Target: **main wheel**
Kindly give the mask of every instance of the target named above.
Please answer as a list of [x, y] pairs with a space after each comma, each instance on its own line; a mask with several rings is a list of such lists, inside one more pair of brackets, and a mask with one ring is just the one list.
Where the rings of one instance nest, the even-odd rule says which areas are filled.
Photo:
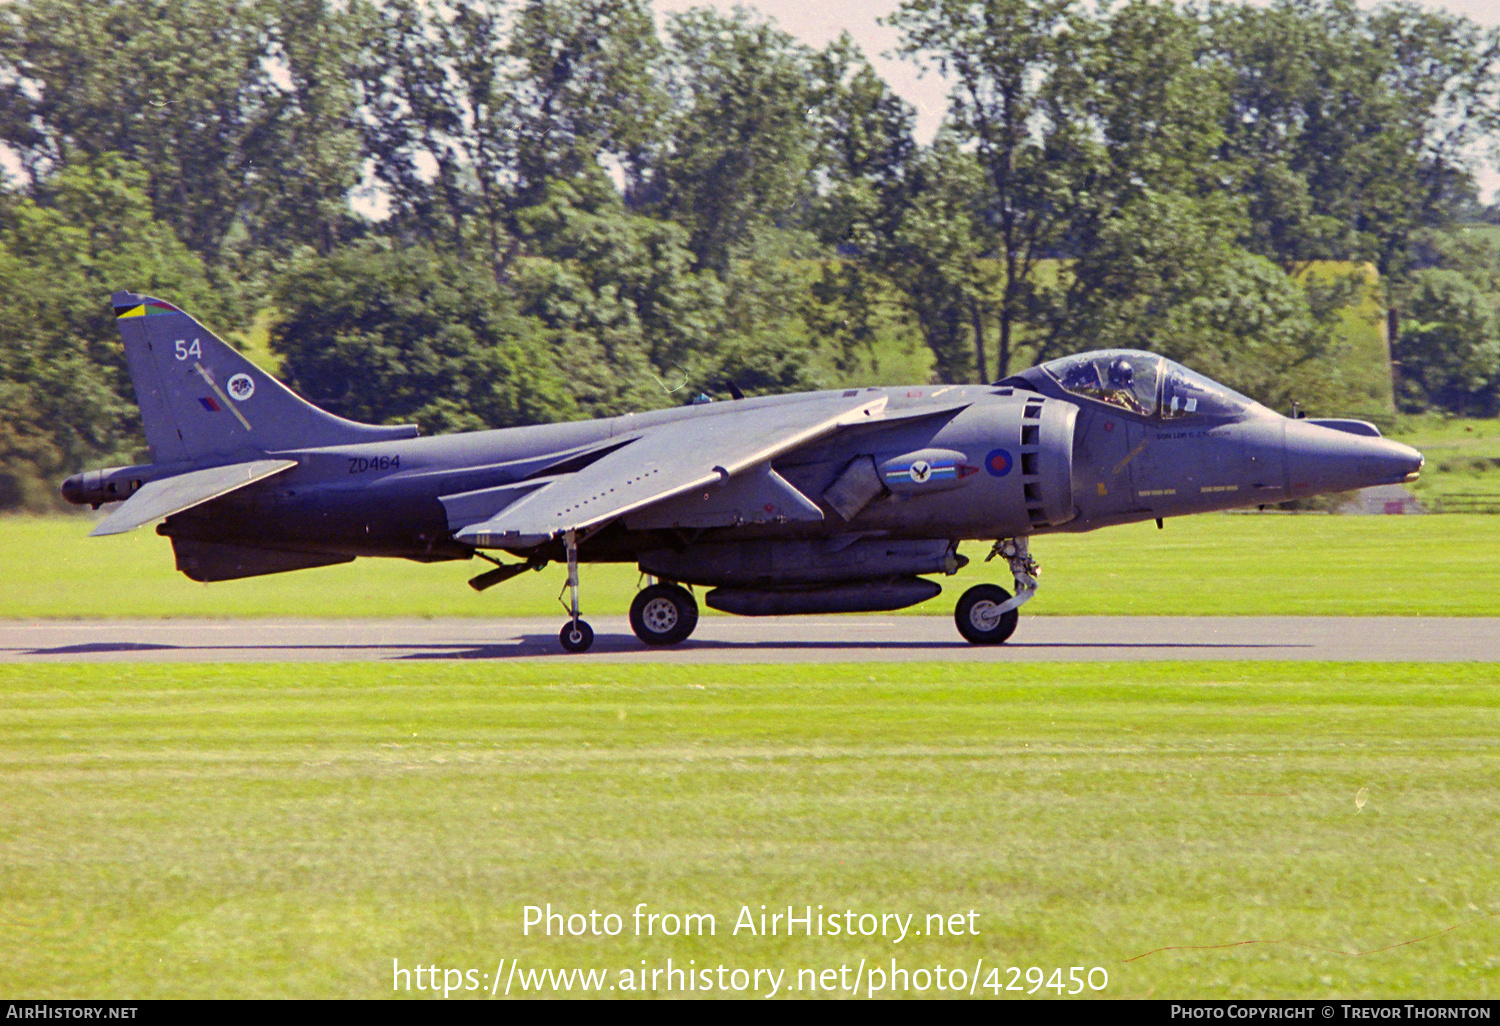
[[1006, 590], [996, 585], [982, 584], [969, 589], [959, 598], [955, 611], [955, 621], [960, 634], [973, 645], [1002, 644], [1014, 633], [1018, 620], [1018, 610], [1012, 609], [1003, 613], [998, 612], [1000, 605], [1012, 597]]
[[581, 653], [587, 651], [592, 645], [594, 638], [594, 634], [590, 626], [584, 620], [568, 621], [564, 624], [559, 635], [560, 643], [565, 650], [571, 653]]
[[697, 603], [687, 589], [675, 584], [656, 584], [640, 591], [632, 603], [629, 614], [630, 624], [636, 636], [646, 644], [663, 646], [676, 644], [686, 639], [696, 627], [699, 614]]

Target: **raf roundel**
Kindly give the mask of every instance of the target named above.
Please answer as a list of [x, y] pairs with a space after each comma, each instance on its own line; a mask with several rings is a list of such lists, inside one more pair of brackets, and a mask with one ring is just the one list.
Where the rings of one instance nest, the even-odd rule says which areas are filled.
[[986, 456], [985, 465], [990, 474], [997, 477], [1004, 477], [1012, 470], [1013, 460], [1010, 454], [1005, 449], [997, 449], [992, 451]]
[[243, 402], [253, 395], [255, 388], [254, 381], [248, 374], [240, 373], [231, 377], [227, 383], [227, 392], [237, 401]]

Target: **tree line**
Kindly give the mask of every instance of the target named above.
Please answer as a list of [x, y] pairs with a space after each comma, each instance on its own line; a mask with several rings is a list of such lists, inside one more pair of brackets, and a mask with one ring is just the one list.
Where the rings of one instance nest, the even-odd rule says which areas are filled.
[[891, 18], [904, 55], [952, 83], [947, 117], [933, 142], [915, 140], [915, 117], [848, 37], [813, 50], [750, 10], [693, 9], [658, 22], [647, 0], [18, 0], [0, 9], [0, 140], [16, 169], [0, 192], [0, 279], [9, 303], [0, 331], [0, 506], [43, 503], [48, 481], [92, 461], [131, 458], [141, 441], [106, 296], [119, 287], [161, 295], [216, 326], [246, 325], [263, 310], [283, 373], [311, 401], [358, 420], [419, 422], [426, 431], [494, 427], [653, 408], [735, 384], [747, 393], [833, 386], [865, 374], [892, 340], [925, 347], [938, 381], [992, 380], [1026, 363], [1092, 347], [1131, 346], [1178, 358], [1270, 404], [1368, 409], [1378, 396], [1348, 366], [1347, 322], [1363, 308], [1383, 310], [1403, 407], [1493, 412], [1500, 397], [1500, 260], [1488, 234], [1459, 227], [1500, 219], [1475, 196], [1473, 163], [1500, 127], [1500, 33], [1404, 2], [1362, 10], [1349, 0], [1087, 4], [1072, 0], [906, 0]]

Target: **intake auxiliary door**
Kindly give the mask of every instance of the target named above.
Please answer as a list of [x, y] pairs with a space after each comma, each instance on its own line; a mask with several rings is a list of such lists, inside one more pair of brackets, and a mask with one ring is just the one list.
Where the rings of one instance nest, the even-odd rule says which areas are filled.
[[1139, 455], [1139, 447], [1144, 438], [1144, 425], [1119, 413], [1090, 404], [1080, 410], [1074, 435], [1073, 464], [1073, 499], [1086, 521], [1139, 509], [1134, 480], [1133, 452]]

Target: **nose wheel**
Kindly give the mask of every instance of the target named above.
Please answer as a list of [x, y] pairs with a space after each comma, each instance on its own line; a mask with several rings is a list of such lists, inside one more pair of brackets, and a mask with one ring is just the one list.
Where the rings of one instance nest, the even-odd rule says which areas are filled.
[[955, 621], [960, 634], [973, 645], [995, 645], [1004, 643], [1015, 631], [1020, 616], [1014, 607], [1003, 609], [1013, 596], [1004, 589], [992, 584], [981, 584], [970, 588], [960, 597], [955, 610]]
[[1018, 607], [1033, 596], [1038, 586], [1039, 565], [1029, 555], [1029, 538], [998, 539], [985, 562], [999, 555], [1006, 559], [1013, 575], [1016, 589], [1015, 595], [996, 585], [982, 584], [970, 588], [960, 597], [955, 610], [955, 621], [960, 634], [973, 645], [1002, 645], [1015, 631], [1019, 618]]

